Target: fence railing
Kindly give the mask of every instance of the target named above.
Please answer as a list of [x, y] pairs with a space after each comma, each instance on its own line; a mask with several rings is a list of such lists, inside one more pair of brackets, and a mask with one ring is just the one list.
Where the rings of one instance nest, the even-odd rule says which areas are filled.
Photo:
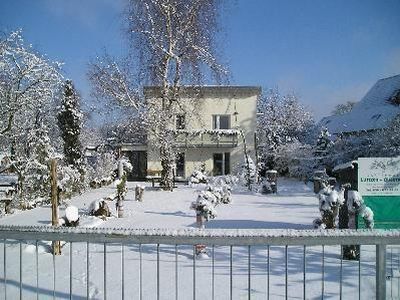
[[[111, 297], [147, 299], [204, 299], [235, 298], [237, 293], [249, 299], [262, 299], [291, 298], [290, 291], [294, 290], [295, 295], [304, 299], [321, 298], [333, 294], [327, 290], [333, 287], [338, 298], [342, 299], [345, 288], [356, 286], [353, 297], [363, 299], [372, 295], [361, 295], [371, 289], [371, 276], [375, 277], [375, 290], [371, 298], [385, 299], [399, 293], [400, 280], [387, 286], [387, 280], [393, 280], [393, 272], [388, 275], [388, 265], [398, 273], [400, 261], [400, 231], [360, 230], [245, 230], [215, 230], [185, 229], [173, 230], [85, 228], [65, 228], [0, 226], [0, 233], [0, 267], [3, 277], [0, 298], [9, 299], [30, 297], [40, 299], [43, 294], [57, 298], [104, 298]], [[349, 264], [345, 272], [341, 249], [342, 245], [361, 245], [361, 260]], [[65, 241], [61, 256], [51, 255], [50, 249], [44, 241]], [[197, 256], [195, 245], [206, 245], [206, 258]], [[351, 285], [346, 285], [346, 281], [351, 281]], [[147, 296], [150, 290], [153, 296]], [[315, 282], [319, 282], [317, 289]]]

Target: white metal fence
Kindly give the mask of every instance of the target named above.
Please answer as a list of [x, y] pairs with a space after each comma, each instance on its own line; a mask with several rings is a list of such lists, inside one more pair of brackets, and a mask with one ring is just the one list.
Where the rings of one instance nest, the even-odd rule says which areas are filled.
[[[36, 299], [51, 298], [74, 299], [236, 299], [288, 299], [292, 298], [315, 299], [331, 298], [348, 299], [399, 299], [400, 231], [360, 230], [327, 230], [323, 231], [299, 230], [170, 230], [82, 228], [23, 227], [1, 226], [0, 231], [0, 272], [2, 272], [0, 299]], [[346, 261], [342, 259], [342, 245], [361, 245], [361, 259], [357, 261]], [[51, 255], [50, 246], [46, 241], [63, 241], [62, 256]], [[206, 245], [208, 257], [197, 258], [194, 245]]]

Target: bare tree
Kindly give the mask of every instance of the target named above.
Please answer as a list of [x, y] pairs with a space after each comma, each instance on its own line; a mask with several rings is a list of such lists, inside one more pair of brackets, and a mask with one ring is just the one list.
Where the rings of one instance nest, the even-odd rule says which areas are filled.
[[[136, 84], [132, 85], [129, 81], [132, 77], [126, 75], [130, 72], [113, 61], [109, 61], [110, 57], [106, 56], [91, 64], [89, 74], [97, 94], [111, 98], [123, 105], [128, 105], [139, 112], [145, 106], [149, 132], [160, 151], [160, 159], [162, 167], [162, 178], [161, 183], [165, 189], [172, 189], [173, 165], [175, 158], [173, 126], [173, 117], [179, 112], [191, 110], [194, 106], [182, 104], [180, 89], [181, 85], [199, 85], [206, 76], [211, 77], [218, 81], [226, 75], [227, 71], [222, 65], [218, 63], [215, 36], [218, 28], [217, 23], [219, 9], [222, 2], [215, 0], [129, 0], [126, 12], [127, 19], [128, 38], [135, 61], [137, 69]], [[141, 84], [159, 86], [159, 95], [146, 104], [138, 91]], [[131, 89], [135, 85], [138, 89]]]

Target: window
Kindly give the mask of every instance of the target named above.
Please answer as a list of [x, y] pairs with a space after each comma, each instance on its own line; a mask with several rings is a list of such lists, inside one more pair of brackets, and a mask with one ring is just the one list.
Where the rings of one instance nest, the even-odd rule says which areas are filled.
[[185, 129], [185, 115], [183, 114], [178, 114], [180, 115], [176, 115], [176, 128], [177, 130], [181, 129]]
[[213, 115], [213, 129], [230, 129], [230, 115]]
[[226, 175], [230, 173], [230, 154], [231, 153], [228, 152], [224, 153], [214, 153], [213, 158], [214, 165], [213, 166], [213, 175], [215, 176], [222, 175]]

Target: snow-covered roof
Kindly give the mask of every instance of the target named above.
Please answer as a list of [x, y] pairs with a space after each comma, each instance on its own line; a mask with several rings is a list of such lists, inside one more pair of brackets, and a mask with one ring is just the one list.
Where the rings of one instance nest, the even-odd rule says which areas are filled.
[[[219, 96], [230, 97], [234, 96], [238, 97], [249, 96], [257, 95], [257, 96], [261, 94], [261, 87], [257, 86], [244, 86], [222, 85], [203, 85], [201, 86], [180, 86], [179, 88], [181, 95], [186, 96]], [[145, 86], [143, 90], [146, 97], [158, 97], [161, 93], [161, 86]]]
[[319, 125], [328, 128], [329, 132], [334, 134], [355, 132], [367, 130], [371, 130], [385, 128], [392, 122], [394, 118], [400, 114], [400, 104], [390, 103], [390, 99], [400, 91], [400, 74], [398, 75], [378, 80], [375, 84], [362, 99], [362, 100], [358, 102], [350, 112], [340, 115], [336, 115], [325, 117], [320, 121]]

